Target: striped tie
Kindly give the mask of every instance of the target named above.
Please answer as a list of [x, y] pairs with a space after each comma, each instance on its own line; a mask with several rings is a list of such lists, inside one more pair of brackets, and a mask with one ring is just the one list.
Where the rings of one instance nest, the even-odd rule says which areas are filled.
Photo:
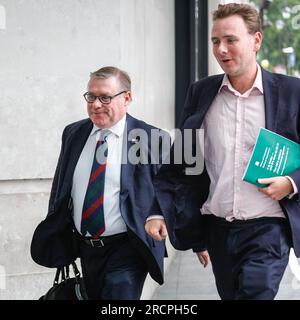
[[105, 171], [106, 171], [106, 162], [108, 151], [107, 139], [108, 131], [101, 131], [101, 138], [97, 142], [95, 150], [92, 168], [86, 193], [84, 201], [82, 214], [81, 225], [81, 232], [83, 236], [90, 236], [95, 239], [99, 237], [105, 230], [104, 207], [103, 209], [104, 199]]

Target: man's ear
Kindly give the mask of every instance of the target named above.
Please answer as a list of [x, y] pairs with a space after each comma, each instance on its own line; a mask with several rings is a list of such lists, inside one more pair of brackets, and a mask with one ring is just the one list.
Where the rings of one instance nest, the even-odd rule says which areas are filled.
[[131, 91], [127, 91], [129, 92], [126, 92], [125, 99], [125, 106], [128, 106], [129, 104], [132, 100], [132, 95]]
[[254, 39], [253, 50], [256, 52], [258, 52], [261, 46], [262, 42], [263, 36], [261, 32], [256, 32], [254, 35]]

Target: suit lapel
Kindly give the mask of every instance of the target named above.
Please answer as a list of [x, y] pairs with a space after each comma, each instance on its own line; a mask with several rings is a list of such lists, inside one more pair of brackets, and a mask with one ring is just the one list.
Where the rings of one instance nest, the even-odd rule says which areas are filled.
[[[277, 122], [276, 124], [279, 100], [279, 86], [272, 74], [262, 69], [262, 76], [264, 92], [265, 113], [266, 123], [266, 128], [272, 131], [276, 131]], [[197, 107], [195, 111], [186, 118], [184, 123], [183, 128], [187, 128], [196, 129], [201, 127], [202, 123], [207, 112], [215, 97], [222, 82], [223, 76], [214, 80], [214, 83], [207, 83], [205, 93], [204, 91], [205, 96], [201, 95], [195, 98], [199, 101], [192, 101], [192, 105], [196, 103]]]
[[65, 153], [66, 155], [64, 159], [64, 179], [63, 183], [64, 187], [61, 193], [67, 192], [71, 190], [72, 183], [74, 171], [81, 153], [83, 149], [87, 139], [93, 127], [92, 121], [88, 121], [82, 125], [79, 129], [73, 132], [67, 137], [66, 144], [66, 148]]
[[266, 124], [266, 128], [272, 131], [276, 132], [277, 123], [276, 122], [278, 109], [279, 99], [279, 87], [277, 83], [275, 81], [273, 75], [268, 72], [262, 69], [262, 75], [264, 94], [265, 112]]
[[128, 159], [129, 150], [135, 142], [131, 140], [129, 142], [128, 140], [129, 132], [134, 129], [135, 129], [134, 122], [134, 118], [133, 118], [128, 114], [126, 114], [126, 124], [124, 132], [123, 143], [122, 157], [121, 172], [121, 179], [120, 192], [121, 200], [123, 196], [124, 197], [126, 198], [128, 193], [128, 188], [131, 184], [131, 181], [133, 178], [134, 173], [135, 169], [135, 165], [130, 163]]
[[222, 74], [212, 80], [205, 85], [205, 89], [203, 89], [200, 95], [195, 94], [194, 97], [195, 101], [192, 100], [191, 105], [197, 105], [196, 110], [186, 119], [184, 124], [183, 129], [187, 128], [190, 129], [199, 129], [202, 125], [205, 116], [217, 94], [222, 82], [224, 75]]

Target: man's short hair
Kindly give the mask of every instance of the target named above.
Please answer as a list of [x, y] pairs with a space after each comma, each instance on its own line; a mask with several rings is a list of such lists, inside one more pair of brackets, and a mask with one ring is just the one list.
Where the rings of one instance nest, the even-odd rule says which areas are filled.
[[261, 32], [262, 34], [262, 26], [260, 17], [258, 11], [252, 6], [248, 4], [233, 3], [229, 3], [224, 5], [219, 4], [217, 10], [213, 11], [213, 21], [215, 21], [219, 19], [223, 19], [234, 15], [239, 15], [244, 21], [247, 27], [249, 34], [254, 34], [257, 32]]
[[111, 66], [108, 66], [101, 68], [99, 70], [90, 73], [90, 79], [98, 78], [99, 79], [107, 79], [111, 77], [115, 77], [119, 80], [120, 86], [122, 90], [130, 91], [131, 89], [131, 80], [128, 74], [124, 71], [116, 67]]

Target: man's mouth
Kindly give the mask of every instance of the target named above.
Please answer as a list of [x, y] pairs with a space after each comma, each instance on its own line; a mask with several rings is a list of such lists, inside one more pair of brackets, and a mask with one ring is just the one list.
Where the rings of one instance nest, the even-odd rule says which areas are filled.
[[93, 112], [93, 114], [98, 115], [100, 115], [106, 113], [105, 111], [101, 111], [99, 112]]
[[223, 59], [221, 60], [223, 64], [224, 62], [226, 64], [232, 61], [232, 59]]

